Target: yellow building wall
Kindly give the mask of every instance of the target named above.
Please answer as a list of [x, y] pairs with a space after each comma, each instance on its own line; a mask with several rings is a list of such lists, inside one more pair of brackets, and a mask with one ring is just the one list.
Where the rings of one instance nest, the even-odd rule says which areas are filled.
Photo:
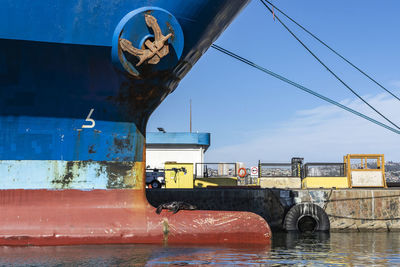
[[[166, 188], [193, 188], [193, 164], [191, 163], [165, 163], [165, 176]], [[186, 175], [184, 172], [180, 171], [176, 172], [170, 169], [176, 168], [179, 169], [183, 167], [186, 168]]]
[[208, 186], [237, 186], [237, 178], [235, 177], [225, 177], [217, 178], [219, 177], [214, 177], [212, 178], [201, 178], [195, 179], [195, 187], [198, 188], [205, 188]]
[[348, 185], [348, 181], [347, 177], [307, 177], [303, 179], [302, 184], [302, 188], [349, 188]]

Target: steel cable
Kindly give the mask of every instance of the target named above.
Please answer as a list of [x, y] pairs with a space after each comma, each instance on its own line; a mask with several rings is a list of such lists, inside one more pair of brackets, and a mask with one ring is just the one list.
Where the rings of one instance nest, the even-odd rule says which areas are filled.
[[211, 47], [227, 55], [240, 61], [274, 77], [282, 81], [298, 88], [323, 100], [339, 107], [360, 117], [389, 130], [400, 135], [400, 131], [393, 128], [370, 117], [357, 111], [335, 101], [312, 90], [299, 84], [284, 77], [278, 74], [260, 66], [236, 54], [217, 45], [213, 44]]
[[308, 30], [299, 23], [293, 19], [284, 12], [269, 1], [267, 0], [263, 0], [266, 2], [271, 5], [275, 9], [291, 21], [311, 36], [338, 56], [369, 79], [380, 87], [395, 98], [400, 101], [400, 98], [373, 78], [358, 67], [334, 49], [319, 38], [314, 34]]
[[310, 54], [324, 67], [340, 82], [349, 90], [362, 101], [383, 118], [398, 129], [400, 130], [400, 127], [398, 126], [384, 115], [375, 108], [356, 92], [331, 70], [326, 64], [322, 62], [322, 60], [311, 51], [308, 47], [308, 46], [303, 43], [279, 18], [274, 12], [264, 1], [265, 0], [260, 0], [268, 9], [274, 16], [282, 25]]

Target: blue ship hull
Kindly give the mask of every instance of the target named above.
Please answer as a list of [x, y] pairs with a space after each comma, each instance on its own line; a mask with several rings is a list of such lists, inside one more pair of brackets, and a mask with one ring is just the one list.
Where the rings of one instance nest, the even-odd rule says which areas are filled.
[[[185, 242], [202, 242], [209, 232], [202, 222], [211, 221], [219, 224], [210, 224], [215, 234], [210, 240], [217, 242], [240, 242], [241, 238], [243, 221], [231, 222], [227, 218], [244, 216], [254, 223], [248, 229], [248, 239], [256, 243], [265, 243], [269, 236], [269, 226], [253, 214], [191, 211], [176, 216], [156, 215], [145, 199], [144, 186], [145, 162], [145, 132], [148, 119], [157, 106], [177, 87], [179, 82], [249, 0], [94, 0], [90, 1], [72, 0], [3, 0], [0, 12], [0, 99], [0, 210], [6, 219], [0, 220], [0, 244], [132, 243]], [[150, 55], [141, 63], [141, 54]], [[162, 42], [157, 30], [167, 39]]]
[[[180, 81], [239, 11], [248, 2], [241, 0], [206, 0], [113, 1], [84, 1], [43, 0], [39, 1], [4, 1], [0, 13], [0, 91], [1, 95], [0, 122], [0, 160], [57, 160], [78, 161], [82, 160], [109, 161], [142, 161], [142, 147], [136, 150], [136, 143], [142, 143], [147, 121], [152, 112], [168, 94], [174, 90]], [[114, 32], [122, 18], [131, 11], [145, 6], [154, 6], [165, 9], [177, 18], [184, 34], [183, 49], [180, 61], [164, 70], [152, 72], [142, 79], [134, 79], [125, 71], [120, 71], [112, 59], [112, 43]], [[92, 117], [97, 124], [93, 129], [81, 129], [91, 109], [94, 109]], [[125, 144], [121, 147], [117, 147], [121, 143]]]

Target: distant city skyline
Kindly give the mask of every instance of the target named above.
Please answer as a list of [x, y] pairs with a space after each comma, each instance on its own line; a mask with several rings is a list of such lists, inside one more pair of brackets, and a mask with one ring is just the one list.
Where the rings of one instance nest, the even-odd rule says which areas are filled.
[[[344, 154], [353, 153], [384, 153], [387, 160], [400, 161], [399, 136], [296, 89], [226, 56], [210, 48], [183, 80], [176, 90], [163, 102], [150, 119], [147, 131], [157, 131], [157, 127], [162, 127], [169, 132], [189, 131], [189, 102], [192, 98], [193, 112], [193, 132], [211, 132], [211, 145], [206, 154], [206, 161], [221, 162], [240, 161], [252, 166], [259, 160], [275, 162], [289, 162], [292, 156], [304, 157], [308, 161], [341, 161]], [[377, 3], [371, 0], [346, 1], [342, 0], [331, 2], [311, 0], [306, 2], [282, 1], [272, 1], [279, 7], [398, 95], [400, 95], [400, 35], [396, 34], [400, 26], [400, 2], [392, 0]], [[252, 1], [215, 43], [295, 81], [377, 119], [383, 121], [345, 89], [304, 50], [267, 11], [259, 1]], [[288, 24], [325, 61], [358, 92], [396, 123], [400, 124], [400, 102], [390, 96], [294, 27]]]

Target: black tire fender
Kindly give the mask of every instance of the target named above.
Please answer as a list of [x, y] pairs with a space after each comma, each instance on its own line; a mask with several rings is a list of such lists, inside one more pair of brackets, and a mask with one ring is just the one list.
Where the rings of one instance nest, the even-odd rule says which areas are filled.
[[152, 188], [156, 189], [161, 188], [161, 183], [159, 181], [155, 180], [151, 182], [151, 184]]
[[287, 213], [284, 220], [283, 227], [286, 231], [293, 231], [304, 232], [307, 227], [312, 228], [312, 230], [308, 229], [307, 231], [312, 231], [310, 232], [319, 231], [330, 231], [330, 223], [329, 218], [325, 211], [319, 206], [315, 204], [311, 203], [301, 203], [292, 207]]

